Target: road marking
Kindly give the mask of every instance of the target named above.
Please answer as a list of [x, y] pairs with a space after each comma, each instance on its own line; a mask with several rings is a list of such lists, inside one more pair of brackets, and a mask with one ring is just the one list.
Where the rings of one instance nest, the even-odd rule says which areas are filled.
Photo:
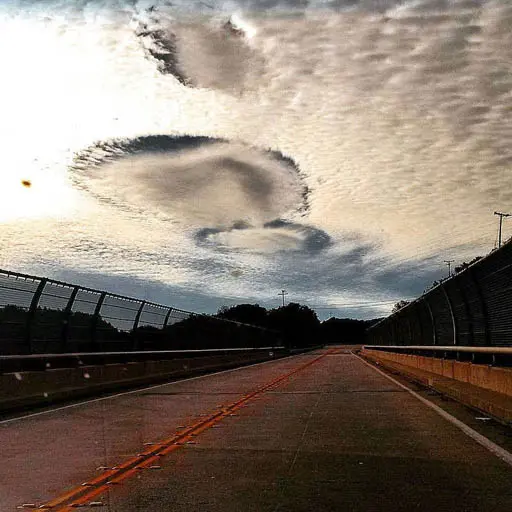
[[432, 409], [442, 417], [458, 428], [468, 436], [509, 465], [512, 466], [512, 453], [499, 446], [461, 421], [456, 418], [435, 404], [431, 402], [403, 384], [354, 353], [353, 356], [357, 358], [365, 364], [391, 381], [401, 388], [408, 392], [417, 399]]
[[255, 390], [245, 394], [230, 404], [220, 406], [218, 410], [204, 417], [191, 426], [187, 427], [182, 431], [165, 440], [155, 443], [137, 455], [116, 466], [107, 469], [100, 475], [85, 482], [32, 510], [51, 510], [55, 512], [73, 512], [76, 508], [88, 506], [92, 500], [109, 491], [113, 485], [119, 484], [143, 470], [160, 465], [161, 458], [189, 443], [204, 431], [212, 427], [226, 417], [233, 416], [233, 412], [245, 406], [250, 401], [266, 391], [274, 388], [286, 380], [334, 352], [337, 349], [331, 349], [299, 366], [275, 378], [271, 381]]
[[[285, 356], [286, 357], [261, 362], [230, 369], [187, 378], [146, 387], [102, 397], [79, 402], [60, 407], [16, 417], [4, 420], [0, 420], [0, 425], [35, 417], [85, 405], [106, 400], [114, 399], [119, 397], [142, 392], [166, 386], [179, 384], [190, 381], [214, 376], [227, 373], [239, 371], [243, 369], [254, 367], [270, 363], [274, 363], [287, 358], [296, 356], [295, 355]], [[304, 354], [295, 354], [299, 356]]]

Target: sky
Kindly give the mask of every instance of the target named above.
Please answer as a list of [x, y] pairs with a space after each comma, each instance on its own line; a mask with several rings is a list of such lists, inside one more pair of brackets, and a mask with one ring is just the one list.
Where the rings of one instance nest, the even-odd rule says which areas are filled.
[[[287, 290], [286, 300], [311, 305], [322, 319], [331, 316], [369, 318], [387, 315], [396, 301], [418, 297], [434, 280], [447, 275], [446, 259], [458, 263], [486, 254], [496, 246], [498, 221], [493, 211], [512, 212], [512, 4], [507, 0], [356, 0], [58, 1], [0, 0], [0, 268], [65, 280], [199, 312], [215, 312], [220, 306], [248, 302], [274, 308], [280, 304], [279, 291]], [[503, 238], [512, 236], [512, 220], [504, 219]]]

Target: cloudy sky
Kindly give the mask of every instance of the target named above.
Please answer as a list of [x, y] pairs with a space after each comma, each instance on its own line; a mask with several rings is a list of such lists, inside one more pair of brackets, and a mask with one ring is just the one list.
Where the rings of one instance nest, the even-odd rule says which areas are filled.
[[[288, 290], [288, 299], [315, 306], [320, 315], [371, 317], [387, 314], [396, 300], [418, 296], [433, 280], [447, 274], [443, 260], [465, 261], [488, 252], [495, 246], [498, 226], [493, 210], [512, 211], [512, 3], [508, 0], [208, 0], [0, 1], [0, 268], [57, 278], [198, 311], [215, 311], [219, 306], [243, 301], [276, 307], [280, 289]], [[512, 221], [504, 222], [504, 237], [512, 236]]]

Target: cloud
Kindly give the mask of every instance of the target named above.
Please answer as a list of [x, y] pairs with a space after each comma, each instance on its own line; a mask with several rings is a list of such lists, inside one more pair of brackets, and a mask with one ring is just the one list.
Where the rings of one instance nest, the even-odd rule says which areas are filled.
[[[268, 252], [301, 244], [305, 250], [316, 250], [330, 238], [318, 230], [296, 224], [275, 221], [276, 217], [307, 210], [307, 188], [302, 184], [298, 170], [291, 160], [276, 152], [259, 150], [244, 145], [202, 137], [181, 137], [151, 136], [137, 138], [133, 140], [100, 142], [78, 153], [70, 170], [74, 184], [107, 204], [144, 215], [154, 216], [173, 223], [175, 229], [196, 230], [209, 240], [215, 235], [219, 244], [236, 248], [265, 246]], [[272, 241], [282, 241], [273, 247]]]
[[296, 251], [308, 254], [315, 254], [329, 247], [331, 240], [328, 234], [317, 228], [297, 223], [288, 222], [280, 219], [276, 219], [256, 228], [242, 221], [235, 223], [227, 229], [205, 228], [199, 230], [194, 234], [197, 241], [204, 246], [225, 250], [247, 251], [255, 253], [270, 253]]
[[159, 71], [164, 74], [170, 74], [185, 86], [218, 90], [238, 94], [244, 93], [248, 83], [253, 82], [255, 77], [263, 73], [265, 64], [262, 55], [254, 50], [249, 43], [254, 30], [238, 16], [234, 15], [206, 23], [176, 20], [161, 13], [159, 9], [152, 8], [142, 11], [136, 33], [148, 56], [156, 61]]
[[[512, 201], [510, 178], [512, 127], [512, 38], [512, 5], [505, 1], [287, 1], [121, 2], [69, 2], [5, 3], [0, 6], [0, 52], [3, 75], [1, 106], [4, 137], [1, 178], [13, 171], [53, 190], [50, 202], [74, 203], [78, 189], [81, 202], [59, 222], [40, 211], [31, 224], [15, 220], [0, 226], [3, 266], [35, 266], [41, 261], [56, 271], [61, 266], [131, 275], [193, 288], [209, 284], [211, 295], [264, 296], [270, 288], [285, 286], [302, 299], [315, 295], [324, 303], [365, 297], [402, 298], [424, 288], [443, 267], [442, 259], [468, 260], [493, 248], [497, 225], [493, 210], [508, 210]], [[238, 15], [243, 34], [225, 24]], [[510, 224], [504, 223], [504, 236], [509, 236]], [[289, 154], [293, 163], [276, 155]], [[257, 148], [274, 148], [275, 155]]]

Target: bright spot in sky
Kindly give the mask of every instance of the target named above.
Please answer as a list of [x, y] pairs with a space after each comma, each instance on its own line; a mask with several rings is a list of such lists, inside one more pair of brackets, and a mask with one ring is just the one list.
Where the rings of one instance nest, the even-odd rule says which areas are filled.
[[257, 32], [256, 28], [246, 21], [240, 15], [235, 13], [230, 17], [230, 21], [236, 30], [237, 29], [242, 30], [246, 37], [250, 39], [254, 37]]

